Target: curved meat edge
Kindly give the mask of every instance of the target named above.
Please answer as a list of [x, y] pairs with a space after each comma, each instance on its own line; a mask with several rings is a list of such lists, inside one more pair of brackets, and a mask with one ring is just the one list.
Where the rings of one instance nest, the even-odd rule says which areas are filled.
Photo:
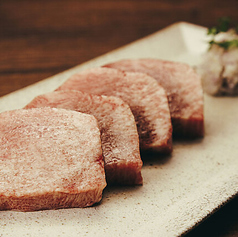
[[103, 153], [105, 164], [106, 179], [108, 184], [115, 184], [126, 185], [143, 184], [142, 174], [141, 176], [142, 161], [140, 157], [139, 146], [139, 140], [135, 122], [133, 115], [128, 105], [119, 98], [115, 97], [91, 95], [83, 92], [70, 90], [62, 90], [41, 95], [36, 97], [25, 107], [26, 109], [38, 107], [51, 107], [68, 109], [93, 115], [98, 121], [101, 134], [102, 146]]
[[0, 143], [1, 147], [0, 154], [0, 175], [1, 179], [0, 186], [0, 210], [6, 210], [31, 211], [47, 209], [52, 209], [90, 206], [100, 201], [106, 184], [100, 137], [100, 133], [96, 119], [90, 115], [62, 109], [48, 108], [36, 108], [32, 109], [22, 109], [4, 112], [0, 114], [1, 127], [0, 130]]
[[203, 102], [203, 91], [201, 83], [201, 79], [195, 71], [188, 65], [184, 63], [160, 60], [161, 59], [144, 58], [139, 59], [123, 59], [103, 66], [107, 68], [113, 68], [123, 70], [121, 71], [140, 72], [145, 73], [156, 79], [160, 85], [164, 87], [168, 96], [169, 105], [173, 127], [173, 132], [174, 136], [183, 137], [195, 138], [204, 136], [204, 125]]
[[91, 94], [111, 96], [115, 96], [120, 98], [126, 102], [130, 106], [136, 122], [140, 141], [140, 148], [143, 150], [152, 150], [168, 154], [172, 152], [172, 129], [170, 113], [169, 112], [167, 96], [165, 90], [160, 86], [158, 84], [154, 78], [142, 73], [137, 73], [123, 72], [119, 70], [106, 68], [93, 68], [79, 72], [72, 76], [61, 85], [57, 90], [77, 90], [86, 92]]

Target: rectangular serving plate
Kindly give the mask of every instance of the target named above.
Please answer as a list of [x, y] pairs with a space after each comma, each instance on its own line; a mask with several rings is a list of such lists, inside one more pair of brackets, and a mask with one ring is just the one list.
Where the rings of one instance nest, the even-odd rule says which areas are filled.
[[[233, 197], [238, 194], [238, 161], [237, 157], [238, 145], [238, 128], [237, 124], [238, 116], [237, 104], [238, 98], [217, 98], [204, 95], [205, 135], [203, 139], [191, 141], [174, 141], [174, 150], [172, 155], [168, 157], [162, 157], [156, 154], [143, 156], [144, 165], [142, 171], [144, 182], [143, 186], [129, 187], [106, 187], [101, 203], [93, 207], [30, 212], [0, 211], [0, 235], [5, 236], [34, 236], [141, 236], [179, 236], [187, 232]], [[7, 110], [22, 108], [37, 95], [52, 91], [65, 81], [70, 75], [87, 68], [97, 67], [110, 62], [126, 58], [156, 58], [184, 62], [194, 66], [200, 64], [202, 54], [207, 50], [206, 37], [206, 29], [202, 27], [183, 22], [179, 22], [151, 35], [90, 61], [25, 88], [0, 98], [0, 112]]]

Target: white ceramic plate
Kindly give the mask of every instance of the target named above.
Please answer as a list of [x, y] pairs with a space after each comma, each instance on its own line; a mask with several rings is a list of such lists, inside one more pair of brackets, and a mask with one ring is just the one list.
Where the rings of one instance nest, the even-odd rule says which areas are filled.
[[[237, 157], [238, 151], [238, 111], [237, 106], [238, 98], [216, 98], [205, 95], [205, 139], [187, 142], [174, 142], [174, 150], [171, 157], [148, 156], [144, 158], [144, 166], [142, 172], [145, 185], [137, 187], [109, 187], [105, 189], [102, 202], [94, 207], [31, 212], [25, 213], [21, 212], [5, 211], [0, 211], [0, 235], [5, 236], [94, 236], [178, 236], [186, 232], [212, 213], [238, 193], [238, 161]], [[185, 23], [177, 23], [163, 30], [91, 61], [33, 85], [0, 98], [0, 111], [21, 108], [37, 95], [53, 90], [71, 75], [86, 68], [98, 66], [113, 61], [124, 58], [152, 57], [176, 61], [180, 61], [195, 65], [201, 61], [201, 55], [207, 48], [205, 41], [206, 35], [206, 28]]]

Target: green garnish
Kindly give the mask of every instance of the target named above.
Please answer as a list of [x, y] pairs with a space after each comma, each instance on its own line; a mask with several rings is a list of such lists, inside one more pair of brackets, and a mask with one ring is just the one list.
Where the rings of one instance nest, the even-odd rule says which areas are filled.
[[225, 49], [226, 50], [228, 50], [230, 48], [238, 47], [238, 40], [234, 39], [234, 40], [227, 41], [217, 42], [213, 40], [212, 40], [209, 42], [210, 46], [214, 45], [214, 44], [219, 46]]
[[227, 32], [231, 27], [231, 19], [227, 17], [222, 17], [224, 18], [220, 18], [218, 21], [218, 25], [210, 28], [208, 30], [208, 35], [215, 35], [221, 32]]
[[214, 27], [209, 28], [207, 34], [212, 36], [212, 40], [209, 41], [210, 47], [210, 49], [212, 45], [217, 45], [227, 50], [231, 48], [238, 47], [238, 39], [231, 40], [225, 41], [215, 41], [215, 36], [220, 33], [222, 32], [226, 32], [232, 29], [233, 29], [235, 33], [238, 33], [238, 25], [236, 26], [232, 25], [231, 19], [227, 17], [223, 17], [218, 20], [218, 25]]

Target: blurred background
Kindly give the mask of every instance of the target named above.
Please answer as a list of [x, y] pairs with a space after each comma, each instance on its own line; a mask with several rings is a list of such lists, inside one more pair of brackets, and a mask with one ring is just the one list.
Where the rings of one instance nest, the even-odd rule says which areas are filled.
[[[92, 0], [0, 0], [0, 96], [4, 95], [65, 70], [89, 60], [162, 29], [176, 22], [183, 21], [208, 27], [215, 25], [220, 17], [227, 16], [238, 23], [238, 0], [228, 0], [224, 1], [210, 0], [125, 0], [121, 1], [105, 0], [98, 1]], [[236, 198], [194, 231], [187, 236], [221, 236], [225, 237], [238, 236], [238, 202]]]
[[126, 44], [155, 32], [169, 25], [179, 21], [184, 21], [208, 27], [213, 26], [221, 16], [228, 16], [238, 23], [238, 0], [228, 0], [224, 1], [208, 0], [201, 0], [197, 1], [187, 0], [122, 0], [124, 1], [103, 0], [99, 1], [93, 0], [0, 0], [0, 80], [1, 84], [0, 91], [0, 96], [23, 87], [94, 58]]

